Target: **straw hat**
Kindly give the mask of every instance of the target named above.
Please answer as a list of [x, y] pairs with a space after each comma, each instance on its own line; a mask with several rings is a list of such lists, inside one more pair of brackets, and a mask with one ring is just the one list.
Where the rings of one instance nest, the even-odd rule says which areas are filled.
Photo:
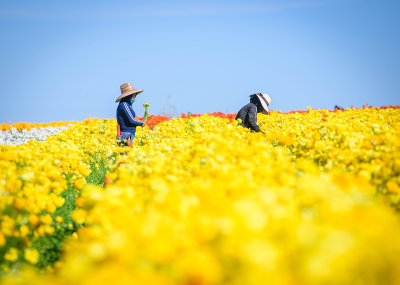
[[270, 105], [271, 101], [270, 96], [264, 93], [258, 93], [250, 95], [250, 97], [255, 96], [257, 96], [259, 98], [259, 102], [260, 100], [262, 106], [266, 112], [269, 112], [268, 107]]
[[145, 90], [135, 89], [133, 88], [132, 84], [128, 82], [129, 83], [125, 83], [120, 86], [121, 91], [121, 95], [117, 98], [115, 102], [118, 102], [123, 98], [130, 95], [134, 94], [138, 94], [144, 91]]

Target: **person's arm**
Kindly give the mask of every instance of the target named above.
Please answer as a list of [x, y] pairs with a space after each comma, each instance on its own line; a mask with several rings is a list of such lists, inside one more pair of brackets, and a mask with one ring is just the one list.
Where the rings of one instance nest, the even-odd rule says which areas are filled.
[[248, 112], [249, 124], [251, 129], [256, 132], [260, 132], [260, 128], [258, 124], [257, 123], [257, 108], [254, 104], [253, 106], [251, 106]]
[[131, 109], [130, 111], [130, 107], [128, 104], [124, 102], [122, 108], [124, 115], [124, 116], [127, 120], [127, 125], [130, 126], [135, 126], [135, 127], [139, 126], [143, 126], [143, 122], [135, 119], [135, 118], [133, 115]]

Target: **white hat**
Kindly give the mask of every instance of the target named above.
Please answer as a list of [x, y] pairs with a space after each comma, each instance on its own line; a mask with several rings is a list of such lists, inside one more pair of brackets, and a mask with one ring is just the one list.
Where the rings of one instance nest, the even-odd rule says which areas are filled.
[[250, 95], [250, 97], [255, 96], [257, 96], [259, 100], [260, 101], [262, 106], [267, 113], [269, 112], [268, 107], [270, 105], [271, 101], [270, 96], [264, 93], [257, 93], [255, 94]]

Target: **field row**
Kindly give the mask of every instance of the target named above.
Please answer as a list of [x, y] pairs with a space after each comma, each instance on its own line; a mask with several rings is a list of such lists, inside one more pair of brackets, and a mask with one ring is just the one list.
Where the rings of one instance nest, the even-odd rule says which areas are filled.
[[[33, 278], [40, 284], [103, 284], [117, 280], [123, 284], [259, 284], [267, 279], [272, 283], [285, 284], [397, 284], [400, 280], [400, 220], [394, 209], [399, 207], [400, 137], [400, 111], [396, 108], [369, 108], [332, 112], [325, 110], [310, 110], [305, 113], [259, 115], [259, 124], [266, 134], [254, 133], [238, 126], [232, 118], [206, 115], [181, 117], [138, 130], [133, 149], [119, 149], [115, 143], [116, 122], [112, 120], [88, 120], [76, 124], [60, 134], [49, 137], [45, 142], [33, 142], [16, 147], [0, 146], [1, 177], [0, 190], [1, 216], [0, 259], [5, 281], [24, 284]], [[20, 268], [25, 263], [32, 264], [48, 273], [40, 273]]]

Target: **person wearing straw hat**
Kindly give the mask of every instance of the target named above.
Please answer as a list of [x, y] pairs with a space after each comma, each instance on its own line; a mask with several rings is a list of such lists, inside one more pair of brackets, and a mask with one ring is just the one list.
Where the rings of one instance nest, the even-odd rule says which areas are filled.
[[250, 103], [242, 107], [237, 114], [235, 119], [237, 120], [239, 119], [242, 121], [238, 124], [243, 127], [248, 128], [256, 132], [262, 132], [257, 122], [257, 113], [269, 114], [268, 107], [271, 101], [270, 97], [264, 93], [258, 93], [250, 95]]
[[128, 82], [123, 84], [120, 86], [121, 94], [116, 100], [115, 102], [119, 102], [116, 113], [117, 121], [119, 128], [119, 132], [117, 136], [118, 141], [121, 146], [132, 146], [132, 141], [135, 136], [136, 127], [145, 125], [142, 121], [136, 120], [134, 111], [132, 105], [134, 102], [137, 95], [144, 91], [142, 90], [133, 88], [132, 84]]

